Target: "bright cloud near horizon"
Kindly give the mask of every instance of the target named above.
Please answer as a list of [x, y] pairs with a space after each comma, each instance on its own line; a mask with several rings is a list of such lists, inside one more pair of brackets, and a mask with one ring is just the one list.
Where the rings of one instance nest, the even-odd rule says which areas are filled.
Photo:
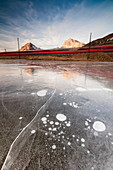
[[90, 32], [92, 32], [92, 40], [105, 36], [108, 34], [113, 32], [113, 1], [111, 0], [61, 0], [21, 0], [5, 0], [0, 2], [0, 51], [4, 51], [4, 49], [8, 49], [6, 51], [17, 50], [17, 36], [20, 40], [20, 47], [29, 42], [31, 42], [38, 47], [44, 49], [51, 48], [60, 47], [66, 39], [72, 38], [81, 42], [86, 43], [89, 41]]

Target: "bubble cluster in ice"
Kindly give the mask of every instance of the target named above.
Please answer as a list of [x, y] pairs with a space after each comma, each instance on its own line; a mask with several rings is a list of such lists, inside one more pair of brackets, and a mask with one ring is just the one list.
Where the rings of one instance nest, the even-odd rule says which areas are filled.
[[85, 121], [85, 125], [88, 126], [89, 125], [88, 121]]
[[66, 125], [68, 127], [72, 126], [71, 125], [71, 122], [67, 122]]
[[94, 132], [94, 136], [98, 136], [98, 132]]
[[35, 95], [34, 91], [33, 93], [32, 91], [31, 95]]
[[43, 123], [43, 124], [47, 124], [47, 118], [46, 117], [42, 117], [41, 119]]
[[64, 121], [68, 118], [63, 114], [57, 114], [56, 117], [59, 121]]
[[112, 136], [112, 135], [109, 131], [108, 136]]
[[48, 119], [46, 117], [41, 117], [43, 118], [40, 120], [45, 121]]
[[105, 131], [106, 129], [106, 127], [104, 123], [100, 121], [95, 121], [93, 125], [93, 129], [99, 132]]
[[51, 125], [55, 123], [52, 121], [49, 122]]
[[19, 117], [19, 120], [22, 120], [23, 118], [24, 117]]
[[85, 147], [85, 144], [82, 143], [81, 146], [84, 147]]
[[41, 96], [45, 96], [47, 92], [47, 90], [41, 90], [37, 92], [37, 95], [41, 97]]
[[71, 144], [71, 142], [66, 143], [70, 146]]
[[87, 151], [88, 155], [90, 152], [88, 149]]
[[56, 149], [56, 145], [52, 145], [52, 149]]
[[33, 134], [37, 131], [35, 130], [33, 130], [32, 129], [31, 134]]
[[85, 142], [85, 139], [83, 138], [81, 138], [81, 142]]
[[78, 104], [74, 102], [70, 103], [69, 104], [69, 105], [75, 108], [79, 108]]
[[55, 125], [59, 125], [59, 122], [55, 122]]

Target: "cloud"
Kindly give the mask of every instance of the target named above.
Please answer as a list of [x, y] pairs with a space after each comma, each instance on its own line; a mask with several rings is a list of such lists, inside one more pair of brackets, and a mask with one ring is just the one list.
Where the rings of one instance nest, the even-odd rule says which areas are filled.
[[40, 17], [40, 15], [39, 11], [37, 11], [32, 2], [29, 2], [26, 7], [26, 3], [24, 3], [22, 9], [24, 9], [24, 11], [22, 11], [22, 15], [17, 15], [15, 19], [15, 17], [8, 16], [8, 20], [6, 15], [5, 14], [4, 16], [2, 11], [2, 15], [5, 20], [7, 19], [7, 24], [3, 25], [1, 25], [0, 38], [1, 36], [0, 45], [1, 43], [0, 49], [2, 49], [6, 48], [9, 50], [17, 50], [17, 39], [15, 38], [19, 37], [20, 39], [20, 44], [22, 47], [25, 43], [30, 42], [34, 43], [37, 47], [44, 48], [53, 48], [59, 46], [61, 46], [64, 41], [69, 38], [73, 38], [85, 43], [89, 42], [89, 35], [91, 31], [93, 34], [93, 39], [107, 35], [107, 34], [112, 32], [113, 24], [113, 4], [112, 2], [108, 3], [106, 1], [102, 3], [97, 6], [96, 5], [92, 6], [87, 6], [86, 2], [84, 1], [81, 3], [75, 3], [70, 9], [66, 9], [62, 10], [62, 9], [57, 7], [50, 12], [49, 10], [49, 17], [46, 16], [47, 21], [46, 19]]

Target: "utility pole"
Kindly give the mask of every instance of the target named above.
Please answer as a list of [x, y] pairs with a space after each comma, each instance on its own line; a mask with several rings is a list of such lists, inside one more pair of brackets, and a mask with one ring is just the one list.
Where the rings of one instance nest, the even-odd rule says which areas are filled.
[[87, 60], [90, 58], [90, 53], [91, 41], [92, 33], [90, 33], [89, 46], [89, 50]]
[[85, 83], [86, 85], [86, 81], [88, 69], [88, 60], [90, 57], [90, 53], [91, 41], [92, 33], [90, 33], [89, 45], [89, 49], [87, 59], [86, 69], [85, 78]]
[[[19, 42], [19, 38], [17, 38], [18, 48], [18, 52], [21, 52], [20, 51], [19, 48], [20, 50]], [[20, 53], [19, 54], [19, 60], [20, 58]]]

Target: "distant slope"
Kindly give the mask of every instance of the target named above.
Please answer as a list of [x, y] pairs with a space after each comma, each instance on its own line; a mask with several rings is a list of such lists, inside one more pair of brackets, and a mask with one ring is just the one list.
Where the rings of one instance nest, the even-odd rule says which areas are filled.
[[32, 43], [29, 43], [25, 44], [25, 45], [21, 47], [20, 51], [24, 51], [35, 50], [40, 50], [40, 48], [38, 48], [34, 45]]
[[85, 44], [76, 40], [69, 38], [70, 39], [66, 40], [60, 48], [75, 48], [84, 46]]
[[[113, 33], [110, 34], [102, 38], [97, 39], [91, 42], [91, 46], [105, 45], [113, 44]], [[85, 45], [85, 46], [89, 46], [89, 43]]]

